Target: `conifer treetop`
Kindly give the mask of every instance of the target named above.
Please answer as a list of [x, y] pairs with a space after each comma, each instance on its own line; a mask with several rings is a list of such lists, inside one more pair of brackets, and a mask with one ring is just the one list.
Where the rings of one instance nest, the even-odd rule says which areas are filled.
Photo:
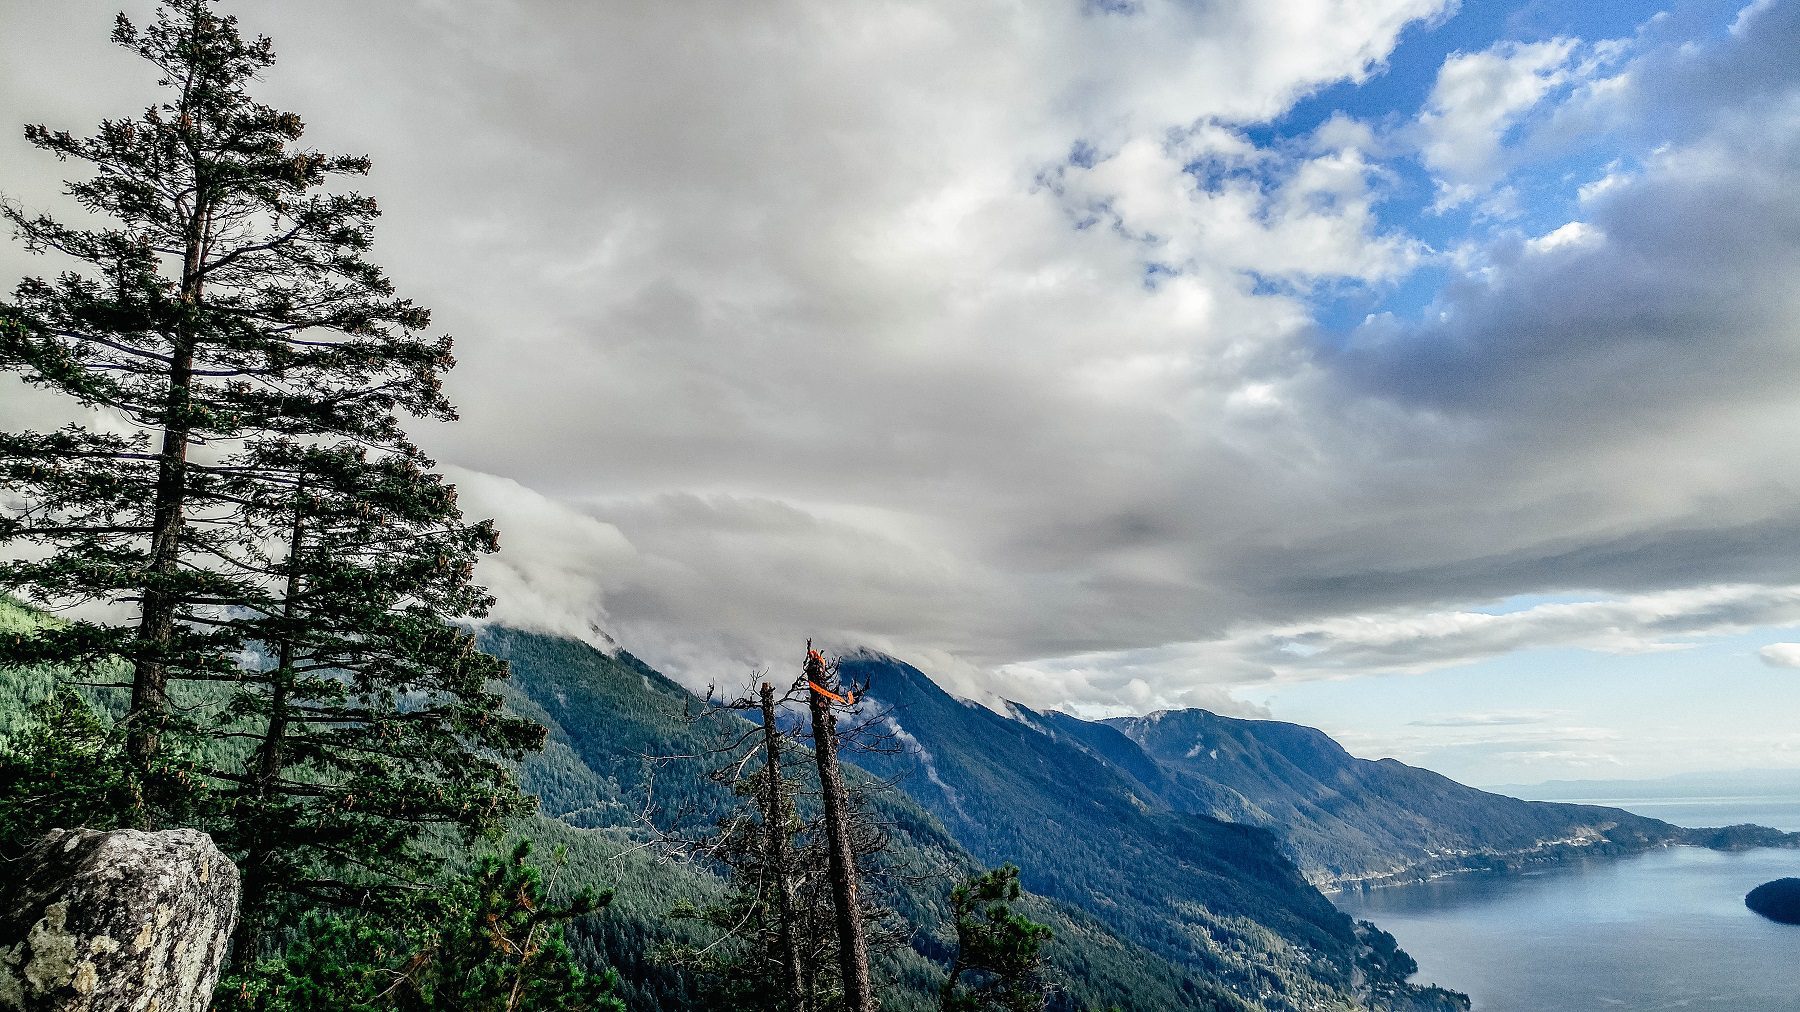
[[[6, 201], [0, 211], [28, 249], [84, 261], [87, 270], [22, 281], [0, 327], [0, 363], [19, 369], [28, 381], [58, 387], [90, 405], [114, 408], [143, 427], [186, 427], [199, 437], [229, 437], [261, 426], [317, 434], [342, 433], [386, 444], [401, 437], [394, 413], [450, 419], [456, 414], [442, 393], [440, 373], [452, 365], [449, 338], [420, 338], [430, 312], [397, 295], [383, 271], [367, 259], [379, 210], [374, 199], [336, 184], [370, 171], [367, 156], [328, 154], [301, 145], [302, 118], [253, 100], [247, 89], [276, 59], [269, 38], [243, 39], [235, 18], [215, 12], [213, 0], [165, 3], [152, 23], [140, 29], [121, 14], [112, 40], [158, 67], [164, 99], [133, 119], [107, 119], [85, 139], [38, 124], [25, 128], [28, 141], [62, 160], [86, 163], [93, 175], [67, 182], [67, 194], [105, 222], [78, 228]], [[192, 397], [165, 397], [168, 366], [184, 352], [194, 355]]]

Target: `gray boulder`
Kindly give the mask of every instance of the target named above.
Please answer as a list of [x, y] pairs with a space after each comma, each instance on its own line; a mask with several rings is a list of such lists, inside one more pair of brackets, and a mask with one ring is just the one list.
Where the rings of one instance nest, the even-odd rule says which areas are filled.
[[240, 889], [237, 868], [205, 834], [194, 830], [101, 832], [81, 829], [52, 831], [17, 862], [0, 866], [0, 1012], [202, 1012], [208, 1006], [234, 926]]

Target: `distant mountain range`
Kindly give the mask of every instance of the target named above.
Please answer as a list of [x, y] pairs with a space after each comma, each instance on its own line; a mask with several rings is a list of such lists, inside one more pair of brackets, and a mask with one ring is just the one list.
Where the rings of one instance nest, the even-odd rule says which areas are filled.
[[[977, 854], [991, 860], [1025, 852], [1018, 845], [1054, 848], [1061, 831], [1095, 812], [1106, 811], [1115, 837], [1125, 823], [1112, 810], [1128, 809], [1150, 824], [1169, 814], [1195, 814], [1269, 830], [1311, 884], [1327, 889], [1395, 883], [1472, 870], [1499, 870], [1683, 844], [1722, 848], [1800, 845], [1800, 836], [1758, 827], [1690, 829], [1608, 807], [1525, 801], [1468, 787], [1435, 773], [1392, 760], [1358, 760], [1319, 730], [1276, 721], [1235, 719], [1195, 708], [1095, 722], [1007, 703], [1002, 714], [947, 695], [919, 670], [892, 658], [866, 653], [844, 660], [845, 673], [871, 681], [870, 697], [891, 709], [890, 718], [911, 753], [876, 765], [889, 776], [917, 768], [898, 782]], [[1033, 839], [1030, 825], [1009, 831], [1007, 813], [1062, 813], [1045, 840]]]

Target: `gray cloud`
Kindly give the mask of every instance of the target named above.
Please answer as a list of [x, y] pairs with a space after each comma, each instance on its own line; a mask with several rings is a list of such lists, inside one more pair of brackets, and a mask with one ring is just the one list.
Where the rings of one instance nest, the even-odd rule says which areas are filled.
[[[1240, 131], [1327, 83], [1375, 74], [1403, 27], [1443, 15], [1443, 3], [1144, 4], [1141, 16], [1085, 16], [1081, 5], [649, 5], [330, 3], [242, 8], [247, 25], [274, 35], [284, 58], [265, 84], [268, 99], [303, 112], [319, 145], [374, 154], [373, 191], [387, 209], [377, 256], [460, 342], [451, 388], [465, 420], [421, 436], [456, 472], [469, 507], [500, 516], [506, 549], [482, 574], [504, 597], [500, 617], [577, 631], [598, 622], [632, 649], [701, 683], [788, 658], [806, 635], [916, 658], [971, 697], [987, 686], [1035, 706], [1229, 705], [1229, 684], [1404, 666], [1417, 669], [1549, 642], [1595, 644], [1600, 617], [1537, 615], [1452, 634], [1396, 626], [1512, 594], [1583, 591], [1646, 643], [1783, 618], [1800, 572], [1796, 412], [1800, 139], [1791, 2], [1746, 15], [1738, 30], [1688, 48], [1653, 26], [1534, 111], [1523, 156], [1549, 159], [1602, 127], [1639, 145], [1556, 243], [1507, 234], [1446, 256], [1455, 278], [1420, 321], [1379, 317], [1345, 340], [1318, 332], [1304, 296], [1319, 284], [1385, 284], [1427, 253], [1379, 216], [1395, 141], [1339, 118], [1304, 145], [1260, 150]], [[0, 119], [79, 128], [142, 104], [143, 75], [103, 43], [114, 1], [0, 2], [8, 30]], [[52, 206], [59, 170], [11, 138], [0, 147], [7, 193]], [[1202, 187], [1180, 169], [1196, 156], [1259, 173], [1259, 183]], [[1333, 620], [1374, 616], [1389, 638], [1352, 635]], [[1656, 594], [1679, 596], [1677, 615], [1642, 610]], [[1487, 186], [1511, 162], [1458, 176]], [[45, 269], [1, 250], [8, 272]]]
[[459, 505], [470, 518], [505, 516], [500, 553], [479, 562], [478, 576], [497, 601], [487, 620], [497, 623], [571, 636], [608, 649], [613, 646], [603, 631], [610, 623], [604, 594], [594, 578], [596, 573], [627, 574], [639, 564], [638, 552], [614, 527], [508, 479], [451, 466], [445, 475], [456, 485]]
[[[1560, 647], [1623, 655], [1659, 653], [1688, 649], [1704, 638], [1742, 633], [1752, 629], [1800, 625], [1800, 586], [1737, 585], [1683, 589], [1596, 600], [1549, 601], [1509, 610], [1482, 611], [1416, 607], [1398, 611], [1352, 613], [1284, 625], [1246, 625], [1213, 639], [1012, 663], [999, 668], [999, 677], [1027, 690], [1037, 705], [1078, 708], [1103, 699], [1123, 709], [1139, 710], [1178, 706], [1231, 707], [1226, 687], [1388, 674], [1420, 674], [1534, 649]], [[1471, 716], [1440, 722], [1418, 721], [1412, 726], [1484, 726]], [[1508, 724], [1521, 714], [1490, 716], [1486, 723]]]

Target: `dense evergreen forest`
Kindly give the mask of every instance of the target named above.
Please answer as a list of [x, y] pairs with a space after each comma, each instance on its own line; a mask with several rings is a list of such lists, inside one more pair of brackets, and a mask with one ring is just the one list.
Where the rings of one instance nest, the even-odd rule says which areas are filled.
[[[1305, 882], [1266, 832], [1201, 816], [1152, 816], [1072, 801], [1068, 812], [998, 813], [981, 837], [961, 836], [873, 772], [894, 749], [886, 715], [856, 702], [869, 686], [810, 648], [792, 672], [702, 700], [624, 653], [483, 624], [493, 599], [475, 580], [476, 563], [499, 546], [493, 524], [463, 515], [454, 489], [406, 433], [412, 419], [455, 419], [441, 385], [453, 348], [371, 259], [377, 203], [354, 188], [370, 161], [304, 147], [301, 117], [260, 104], [250, 91], [276, 55], [268, 38], [246, 38], [215, 0], [168, 0], [144, 27], [120, 17], [111, 40], [155, 66], [161, 91], [139, 116], [103, 121], [91, 137], [28, 125], [27, 139], [74, 170], [67, 192], [86, 217], [67, 221], [4, 205], [17, 242], [51, 262], [51, 275], [22, 279], [0, 308], [0, 366], [65, 402], [70, 425], [0, 434], [0, 475], [10, 495], [0, 521], [0, 717], [0, 855], [14, 857], [53, 827], [205, 830], [240, 866], [245, 891], [216, 1010], [852, 1009], [1169, 1009], [1458, 1008], [1460, 997], [1406, 984], [1413, 965], [1377, 928], [1351, 923]], [[1126, 823], [1154, 845], [1124, 854], [1111, 824]], [[1056, 847], [1040, 830], [1060, 814]]]

